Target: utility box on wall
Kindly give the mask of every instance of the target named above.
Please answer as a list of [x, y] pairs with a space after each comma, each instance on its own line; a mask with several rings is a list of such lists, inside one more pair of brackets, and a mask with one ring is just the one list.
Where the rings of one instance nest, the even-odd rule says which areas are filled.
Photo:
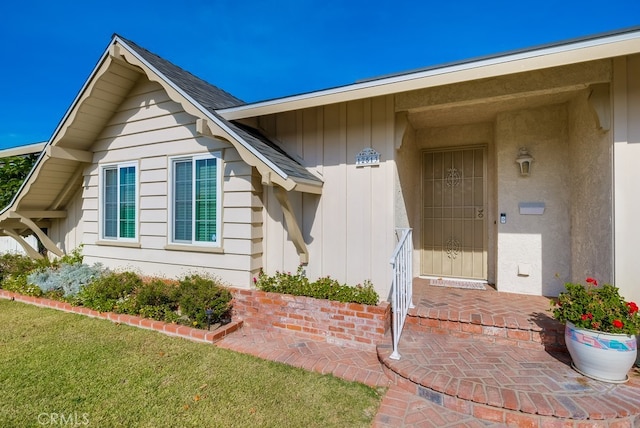
[[517, 205], [519, 205], [519, 213], [522, 215], [542, 215], [545, 210], [545, 202], [521, 202]]

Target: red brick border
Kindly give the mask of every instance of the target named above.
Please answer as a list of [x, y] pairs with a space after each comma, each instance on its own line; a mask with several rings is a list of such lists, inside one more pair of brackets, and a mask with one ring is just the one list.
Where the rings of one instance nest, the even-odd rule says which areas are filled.
[[334, 344], [366, 349], [374, 349], [377, 344], [384, 341], [385, 333], [390, 329], [391, 309], [389, 303], [385, 302], [374, 306], [354, 303], [344, 303], [308, 297], [266, 292], [260, 290], [230, 288], [234, 297], [233, 304], [234, 317], [238, 317], [251, 327], [265, 329], [279, 329], [293, 331], [311, 336], [315, 339]]
[[60, 310], [66, 312], [79, 314], [95, 318], [99, 318], [112, 321], [113, 322], [156, 331], [166, 335], [181, 337], [195, 341], [209, 343], [215, 343], [231, 333], [240, 329], [243, 325], [243, 321], [233, 321], [213, 331], [210, 331], [183, 326], [125, 314], [118, 314], [110, 312], [99, 312], [85, 307], [77, 306], [73, 306], [67, 303], [49, 299], [27, 296], [12, 292], [0, 289], [0, 298], [17, 301], [43, 307]]

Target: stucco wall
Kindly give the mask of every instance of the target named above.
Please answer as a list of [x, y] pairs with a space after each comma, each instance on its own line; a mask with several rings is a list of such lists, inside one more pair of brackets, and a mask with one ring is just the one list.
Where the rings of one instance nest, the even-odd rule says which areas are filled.
[[[571, 278], [570, 198], [569, 148], [567, 122], [567, 108], [565, 104], [546, 107], [502, 113], [498, 115], [496, 122], [497, 182], [497, 203], [498, 213], [506, 213], [506, 224], [499, 224], [497, 247], [497, 288], [501, 291], [540, 295], [555, 295], [563, 289], [564, 282]], [[530, 177], [521, 177], [516, 159], [519, 148], [526, 147], [534, 158]], [[519, 208], [520, 202], [541, 202], [545, 204], [544, 215], [520, 215]]]
[[640, 224], [638, 220], [640, 211], [640, 200], [638, 186], [640, 180], [640, 55], [614, 59], [613, 99], [614, 183], [615, 205], [615, 283], [627, 299], [640, 301], [640, 267], [638, 245], [640, 238]]
[[588, 101], [590, 91], [586, 90], [571, 101], [568, 106], [569, 117], [569, 151], [571, 195], [571, 227], [572, 281], [584, 283], [586, 277], [593, 277], [604, 283], [613, 281], [613, 245], [612, 222], [613, 209], [612, 192], [612, 154], [611, 133], [603, 129], [598, 129], [594, 116], [594, 111]]
[[421, 151], [417, 143], [417, 132], [407, 120], [405, 115], [396, 118], [396, 128], [398, 132], [395, 137], [398, 149], [395, 155], [396, 166], [394, 200], [395, 225], [399, 228], [412, 228], [413, 245], [414, 249], [412, 264], [414, 276], [420, 276], [420, 238], [421, 234], [420, 221], [421, 212], [420, 185], [420, 174], [415, 172], [420, 170]]

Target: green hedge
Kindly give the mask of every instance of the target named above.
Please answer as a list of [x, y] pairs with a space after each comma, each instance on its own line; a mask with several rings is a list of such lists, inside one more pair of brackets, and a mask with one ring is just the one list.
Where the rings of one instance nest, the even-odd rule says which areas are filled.
[[272, 276], [268, 276], [262, 270], [254, 282], [257, 288], [264, 291], [311, 297], [321, 299], [333, 300], [345, 303], [358, 303], [372, 305], [377, 305], [379, 297], [370, 281], [365, 281], [363, 285], [350, 286], [341, 284], [336, 280], [327, 277], [323, 277], [313, 282], [309, 281], [301, 265], [295, 274], [281, 272], [277, 272]]

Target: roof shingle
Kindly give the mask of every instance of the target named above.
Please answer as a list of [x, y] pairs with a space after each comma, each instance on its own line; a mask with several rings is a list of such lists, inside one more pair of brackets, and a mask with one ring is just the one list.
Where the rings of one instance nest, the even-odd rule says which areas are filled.
[[215, 110], [245, 105], [244, 102], [225, 91], [203, 80], [157, 55], [152, 53], [133, 42], [117, 35], [113, 35], [133, 50], [166, 79], [186, 94], [220, 122], [224, 124], [242, 140], [241, 142], [252, 148], [288, 176], [295, 178], [321, 183], [319, 179], [311, 173], [302, 165], [290, 156], [280, 147], [257, 130], [223, 119]]

